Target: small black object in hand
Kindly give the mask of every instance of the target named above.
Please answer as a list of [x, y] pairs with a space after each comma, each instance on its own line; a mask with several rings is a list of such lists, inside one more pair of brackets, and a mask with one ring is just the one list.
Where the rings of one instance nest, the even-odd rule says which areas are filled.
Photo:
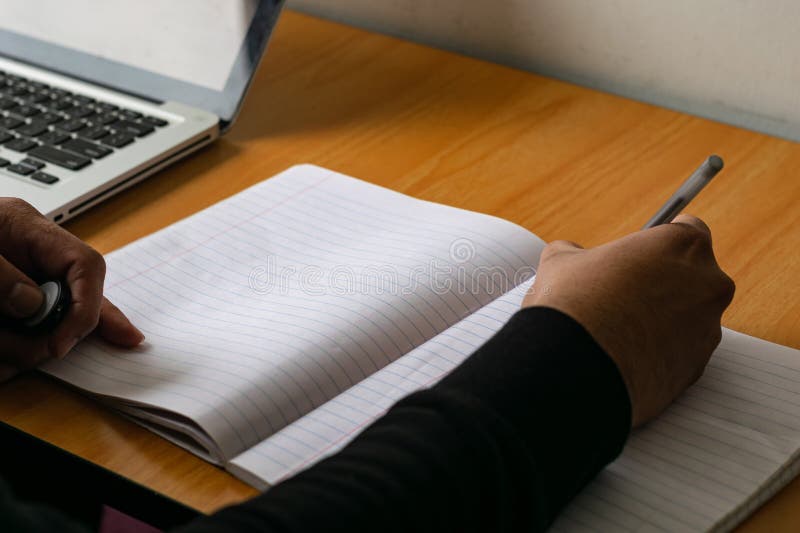
[[65, 282], [57, 281], [49, 281], [39, 285], [44, 295], [44, 300], [39, 310], [31, 317], [23, 321], [22, 324], [24, 330], [37, 333], [48, 333], [54, 330], [66, 314], [69, 308], [71, 300], [71, 293], [68, 286]]

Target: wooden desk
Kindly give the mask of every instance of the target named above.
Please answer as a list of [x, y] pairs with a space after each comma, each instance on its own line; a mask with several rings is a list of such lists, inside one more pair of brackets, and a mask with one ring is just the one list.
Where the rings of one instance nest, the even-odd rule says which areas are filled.
[[[800, 176], [800, 145], [522, 72], [288, 12], [284, 15], [235, 128], [222, 141], [71, 222], [67, 228], [105, 253], [148, 234], [297, 163], [310, 161], [414, 196], [492, 214], [515, 221], [548, 240], [564, 238], [592, 246], [638, 229], [686, 176], [711, 152], [724, 156], [727, 165], [723, 174], [692, 204], [691, 211], [705, 219], [713, 229], [718, 260], [737, 282], [737, 295], [724, 319], [725, 326], [800, 349]], [[0, 387], [0, 419], [207, 513], [256, 493], [232, 477], [42, 376], [30, 375]], [[796, 481], [755, 515], [741, 530], [795, 531], [800, 528], [800, 481]]]

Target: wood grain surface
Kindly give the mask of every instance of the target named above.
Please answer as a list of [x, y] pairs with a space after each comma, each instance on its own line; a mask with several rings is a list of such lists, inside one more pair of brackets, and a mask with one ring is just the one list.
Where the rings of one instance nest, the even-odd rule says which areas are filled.
[[[737, 294], [723, 321], [727, 327], [800, 349], [800, 223], [800, 148], [798, 144], [515, 70], [289, 12], [285, 12], [234, 128], [221, 141], [70, 222], [67, 228], [103, 252], [112, 251], [298, 163], [313, 163], [418, 197], [495, 215], [518, 223], [547, 240], [569, 239], [590, 247], [637, 230], [708, 154], [719, 153], [727, 167], [692, 204], [690, 212], [703, 218], [712, 229], [718, 261], [737, 283]], [[0, 419], [206, 513], [256, 494], [233, 477], [43, 376], [29, 375], [0, 386]], [[741, 531], [800, 531], [800, 480], [796, 480], [748, 521]]]

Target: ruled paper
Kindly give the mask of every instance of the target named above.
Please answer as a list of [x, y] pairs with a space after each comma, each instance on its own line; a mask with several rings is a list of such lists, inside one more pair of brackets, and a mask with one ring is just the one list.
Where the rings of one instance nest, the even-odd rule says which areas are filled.
[[261, 490], [340, 450], [364, 427], [379, 417], [398, 400], [417, 390], [430, 386], [452, 370], [503, 326], [510, 316], [520, 308], [521, 301], [531, 282], [527, 282], [510, 291], [331, 400], [263, 442], [235, 458], [227, 467], [231, 472]]
[[798, 474], [797, 456], [800, 449], [800, 351], [770, 343], [729, 330], [723, 330], [723, 339], [701, 379], [661, 416], [632, 435], [621, 457], [605, 469], [571, 504], [553, 527], [553, 531], [729, 531]]
[[[713, 356], [704, 376], [659, 418], [633, 434], [620, 458], [609, 466], [572, 503], [553, 526], [552, 531], [683, 531], [730, 530], [798, 473], [797, 453], [800, 448], [800, 352], [724, 329], [723, 340]], [[341, 449], [396, 401], [414, 391], [434, 384], [489, 338], [517, 310], [526, 286], [521, 286], [467, 318], [233, 460], [227, 469], [260, 490], [269, 487]]]
[[192, 434], [211, 460], [224, 462], [369, 376], [531, 276], [544, 243], [525, 229], [500, 219], [419, 200], [314, 166], [304, 165], [289, 170], [159, 232], [108, 255], [106, 293], [146, 335], [147, 343], [135, 351], [118, 350], [94, 339], [81, 343], [67, 359], [46, 364], [43, 370], [78, 387], [125, 405], [127, 414], [145, 413], [149, 427], [159, 418], [180, 420], [165, 426], [162, 434]]

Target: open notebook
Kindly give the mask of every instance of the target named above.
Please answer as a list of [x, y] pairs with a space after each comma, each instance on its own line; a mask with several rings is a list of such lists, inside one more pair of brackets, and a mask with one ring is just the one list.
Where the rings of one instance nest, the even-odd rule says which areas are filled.
[[[148, 341], [135, 351], [118, 350], [94, 339], [85, 341], [65, 360], [47, 363], [42, 370], [81, 389], [170, 440], [223, 467], [255, 487], [266, 488], [340, 449], [402, 396], [435, 383], [496, 332], [517, 309], [534, 273], [544, 242], [526, 230], [501, 219], [422, 201], [314, 166], [302, 164], [107, 256], [107, 294], [144, 332]], [[624, 453], [575, 500], [553, 527], [557, 530], [624, 531], [729, 529], [794, 476], [800, 440], [800, 352], [727, 331], [704, 377], [659, 419], [633, 435]]]

